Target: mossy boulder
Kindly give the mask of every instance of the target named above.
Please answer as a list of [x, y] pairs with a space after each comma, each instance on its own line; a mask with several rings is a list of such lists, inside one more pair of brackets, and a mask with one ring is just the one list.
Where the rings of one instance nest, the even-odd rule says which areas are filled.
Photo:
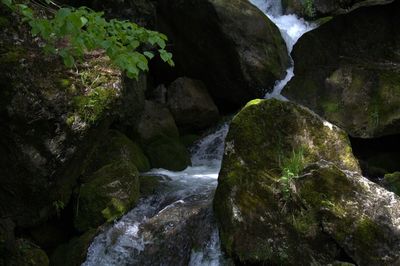
[[145, 172], [150, 170], [150, 164], [148, 159], [145, 155], [139, 144], [135, 143], [122, 133], [116, 130], [108, 130], [108, 131], [103, 141], [97, 147], [93, 152], [92, 158], [89, 162], [86, 168], [86, 173], [90, 174], [99, 169], [103, 166], [112, 163], [116, 161], [125, 160], [131, 161], [137, 168], [141, 172]]
[[320, 233], [329, 235], [338, 246], [358, 265], [397, 265], [400, 261], [400, 234], [398, 230], [400, 223], [398, 218], [400, 214], [400, 198], [357, 173], [341, 170], [333, 164], [322, 161], [314, 165], [309, 166], [295, 182], [296, 194], [301, 200], [303, 208], [299, 215], [292, 219], [298, 219], [306, 215], [311, 215], [313, 224], [319, 226]]
[[49, 259], [46, 253], [39, 247], [33, 243], [26, 239], [18, 239], [16, 242], [16, 248], [13, 253], [8, 253], [4, 258], [0, 258], [0, 264], [10, 266], [49, 266]]
[[91, 228], [95, 228], [106, 222], [110, 222], [119, 218], [133, 207], [136, 203], [139, 197], [139, 176], [137, 168], [131, 161], [123, 160], [114, 162], [103, 167], [91, 175], [83, 180], [83, 183], [79, 189], [74, 211], [74, 224], [76, 229], [83, 232]]
[[400, 48], [400, 35], [397, 28], [400, 23], [400, 2], [397, 1], [389, 5], [360, 8], [348, 14], [334, 18], [320, 27], [304, 35], [295, 46], [292, 55], [295, 63], [294, 68], [295, 76], [288, 84], [283, 91], [283, 95], [292, 100], [308, 107], [331, 122], [341, 127], [353, 137], [370, 138], [400, 133], [400, 57], [398, 52]]
[[236, 115], [231, 123], [225, 146], [225, 151], [214, 201], [214, 209], [219, 223], [222, 246], [230, 256], [234, 257], [242, 263], [248, 263], [296, 265], [307, 265], [314, 260], [320, 263], [332, 263], [338, 252], [338, 248], [323, 234], [312, 231], [319, 225], [312, 223], [312, 218], [308, 213], [297, 222], [297, 228], [293, 225], [291, 209], [295, 209], [296, 204], [287, 203], [291, 197], [292, 186], [290, 180], [284, 180], [283, 173], [292, 167], [286, 164], [301, 150], [302, 165], [317, 162], [322, 159], [332, 162], [342, 169], [356, 172], [360, 171], [357, 161], [353, 155], [349, 140], [345, 132], [323, 120], [307, 109], [293, 103], [274, 100], [252, 100]]
[[153, 140], [154, 141], [149, 144], [145, 147], [145, 151], [150, 161], [153, 168], [163, 168], [169, 170], [175, 171], [179, 171], [184, 170], [187, 166], [191, 165], [190, 153], [186, 147], [181, 142], [178, 138], [173, 138], [165, 136], [161, 136]]
[[400, 196], [400, 172], [395, 172], [393, 173], [387, 174], [384, 176], [383, 185], [389, 190]]
[[159, 29], [167, 34], [173, 44], [172, 50], [176, 67], [177, 77], [184, 76], [203, 79], [210, 93], [220, 110], [235, 110], [251, 99], [261, 97], [265, 94], [265, 89], [272, 87], [276, 81], [283, 77], [289, 63], [286, 46], [277, 27], [259, 10], [247, 0], [209, 0], [205, 1], [195, 0], [176, 1], [172, 0], [162, 0], [158, 2], [157, 12]]
[[94, 237], [96, 236], [97, 232], [95, 229], [91, 229], [80, 236], [72, 238], [69, 242], [58, 247], [53, 253], [50, 260], [52, 266], [62, 266], [66, 265], [73, 266], [80, 266], [85, 260], [87, 255], [88, 249]]

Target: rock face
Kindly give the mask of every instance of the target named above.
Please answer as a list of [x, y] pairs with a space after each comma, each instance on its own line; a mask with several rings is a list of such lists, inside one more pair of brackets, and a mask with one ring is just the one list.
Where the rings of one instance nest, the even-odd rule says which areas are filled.
[[400, 242], [399, 225], [399, 197], [374, 184], [358, 174], [360, 170], [357, 161], [353, 155], [348, 138], [345, 132], [329, 124], [308, 110], [293, 103], [270, 100], [253, 100], [232, 121], [226, 141], [225, 152], [219, 177], [219, 182], [214, 201], [214, 208], [220, 227], [221, 243], [229, 255], [234, 257], [242, 263], [255, 263], [271, 265], [309, 265], [311, 262], [324, 265], [332, 263], [342, 257], [350, 257], [351, 262], [361, 265], [394, 265], [399, 258], [398, 250]]
[[352, 136], [366, 138], [381, 136], [400, 133], [400, 111], [398, 107], [400, 103], [400, 35], [397, 28], [400, 23], [400, 4], [398, 1], [390, 5], [362, 8], [348, 14], [337, 17], [315, 30], [304, 35], [295, 46], [292, 54], [295, 64], [294, 68], [295, 76], [284, 90], [283, 94], [290, 99], [308, 107], [333, 123], [341, 127]]
[[282, 0], [282, 4], [284, 13], [289, 14], [293, 13], [298, 15], [302, 17], [315, 18], [327, 16], [338, 15], [348, 13], [355, 9], [365, 6], [380, 5], [387, 4], [393, 2], [393, 0]]
[[76, 229], [82, 232], [86, 231], [91, 228], [95, 228], [106, 222], [110, 222], [121, 217], [125, 213], [132, 208], [139, 198], [139, 174], [137, 169], [133, 163], [129, 161], [117, 161], [101, 168], [92, 175], [84, 179], [83, 184], [80, 188], [77, 202], [75, 206], [75, 218], [74, 222]]
[[178, 127], [184, 131], [197, 131], [211, 126], [219, 120], [219, 113], [218, 109], [209, 95], [205, 86], [201, 81], [183, 77], [176, 80], [168, 87], [167, 95], [167, 101], [168, 107], [172, 114]]
[[179, 76], [186, 76], [201, 79], [205, 82], [210, 93], [220, 108], [229, 109], [241, 107], [248, 100], [263, 96], [266, 89], [271, 88], [275, 81], [283, 77], [289, 62], [285, 45], [278, 29], [262, 12], [245, 0], [186, 0], [182, 1], [168, 0], [161, 0], [158, 4], [157, 12], [159, 19], [160, 30], [169, 36], [173, 44], [174, 59]]

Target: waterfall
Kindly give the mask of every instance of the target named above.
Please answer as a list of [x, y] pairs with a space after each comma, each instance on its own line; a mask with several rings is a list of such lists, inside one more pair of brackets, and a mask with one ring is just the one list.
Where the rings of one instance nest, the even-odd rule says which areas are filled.
[[[267, 15], [270, 20], [278, 27], [285, 42], [288, 50], [289, 56], [295, 44], [302, 35], [307, 32], [315, 28], [317, 25], [313, 23], [308, 22], [301, 18], [300, 18], [293, 14], [289, 15], [284, 15], [282, 7], [281, 0], [250, 0], [250, 2], [256, 6]], [[286, 98], [281, 95], [281, 92], [285, 86], [291, 79], [294, 75], [293, 61], [290, 57], [291, 62], [291, 66], [287, 69], [285, 78], [276, 82], [272, 92], [266, 94], [264, 98], [276, 98], [282, 100], [286, 100]]]
[[[104, 229], [93, 241], [88, 251], [87, 259], [82, 265], [87, 266], [162, 265], [218, 266], [227, 264], [221, 251], [218, 230], [213, 217], [211, 204], [217, 183], [218, 174], [220, 170], [224, 147], [224, 142], [228, 129], [228, 124], [224, 124], [195, 144], [192, 150], [192, 166], [180, 172], [173, 172], [162, 169], [155, 169], [145, 175], [159, 176], [162, 184], [155, 194], [140, 201], [137, 206], [118, 221]], [[249, 0], [267, 15], [279, 28], [287, 46], [289, 55], [297, 40], [306, 32], [314, 28], [316, 26], [294, 15], [282, 15], [281, 0]], [[281, 90], [293, 76], [293, 60], [285, 78], [276, 82], [272, 93], [266, 94], [266, 98], [273, 98], [285, 99], [280, 94]], [[188, 243], [194, 239], [198, 239], [197, 248], [186, 250], [194, 243]], [[189, 232], [185, 231], [193, 222], [194, 225]], [[186, 234], [190, 236], [185, 238]]]

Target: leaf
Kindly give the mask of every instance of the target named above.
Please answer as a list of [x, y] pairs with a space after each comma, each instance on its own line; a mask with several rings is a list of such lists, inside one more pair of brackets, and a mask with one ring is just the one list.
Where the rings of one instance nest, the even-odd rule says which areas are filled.
[[69, 68], [73, 67], [75, 62], [74, 58], [71, 56], [73, 55], [67, 54], [63, 57], [63, 61], [65, 65]]
[[80, 19], [81, 21], [81, 27], [83, 27], [88, 23], [88, 19], [82, 16]]
[[144, 55], [150, 59], [152, 59], [154, 56], [155, 55], [151, 52], [146, 51], [142, 53], [144, 54]]

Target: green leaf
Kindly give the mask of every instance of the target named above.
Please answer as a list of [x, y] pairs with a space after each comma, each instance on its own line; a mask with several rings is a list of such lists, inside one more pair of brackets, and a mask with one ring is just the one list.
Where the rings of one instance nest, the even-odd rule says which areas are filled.
[[155, 55], [151, 52], [145, 51], [143, 54], [150, 59], [152, 59], [154, 56]]

